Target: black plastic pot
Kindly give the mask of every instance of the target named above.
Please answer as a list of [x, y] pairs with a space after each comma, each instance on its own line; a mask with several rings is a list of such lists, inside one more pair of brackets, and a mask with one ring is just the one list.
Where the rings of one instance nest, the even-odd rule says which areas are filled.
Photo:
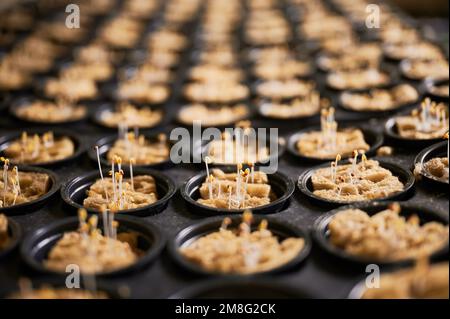
[[[258, 114], [260, 116], [266, 119], [271, 121], [274, 125], [281, 126], [281, 127], [288, 124], [288, 123], [292, 123], [292, 125], [298, 125], [299, 121], [306, 122], [311, 122], [318, 119], [319, 117], [320, 111], [318, 110], [315, 114], [303, 116], [295, 116], [286, 118], [269, 116], [262, 111], [262, 106], [265, 100], [261, 100], [255, 102]], [[289, 99], [288, 101], [292, 100], [293, 99]]]
[[[196, 274], [207, 276], [212, 275], [230, 277], [250, 277], [278, 273], [286, 271], [293, 268], [306, 259], [310, 252], [312, 244], [307, 231], [293, 226], [284, 222], [268, 218], [268, 228], [272, 233], [278, 237], [280, 241], [290, 237], [299, 238], [304, 238], [305, 244], [303, 248], [296, 257], [287, 263], [277, 268], [259, 273], [247, 275], [231, 274], [226, 274], [218, 272], [212, 272], [204, 269], [200, 266], [188, 260], [179, 252], [180, 248], [190, 244], [194, 241], [209, 234], [219, 230], [224, 218], [211, 218], [199, 223], [190, 225], [181, 231], [169, 241], [168, 248], [169, 253], [176, 263], [184, 269]], [[237, 228], [242, 221], [242, 216], [231, 217], [232, 223], [228, 228]], [[256, 230], [259, 224], [264, 218], [257, 215], [252, 226], [252, 230]]]
[[[48, 99], [53, 100], [57, 99], [57, 96], [49, 96], [46, 92], [45, 88], [47, 83], [48, 82], [53, 79], [57, 79], [60, 77], [55, 76], [51, 77], [45, 76], [41, 76], [38, 80], [33, 82], [34, 89], [35, 93], [35, 95], [44, 99]], [[101, 100], [102, 96], [97, 83], [96, 82], [97, 88], [97, 95], [89, 98], [86, 98], [76, 99], [76, 103], [81, 105], [94, 102]]]
[[[407, 71], [409, 66], [412, 61], [408, 59], [405, 59], [400, 62], [399, 67], [400, 72], [403, 78], [407, 80], [412, 81], [416, 84], [420, 84], [420, 82], [425, 80], [428, 78], [432, 78], [430, 77], [421, 77], [417, 76], [415, 77], [407, 73], [409, 72]], [[441, 79], [436, 78], [435, 80], [439, 80]]]
[[[112, 80], [104, 83], [101, 87], [102, 91], [104, 95], [107, 99], [115, 102], [126, 101], [130, 101], [134, 105], [152, 107], [161, 107], [169, 101], [170, 95], [165, 101], [156, 103], [145, 102], [131, 98], [124, 98], [120, 97], [118, 93], [119, 89], [120, 81], [116, 79], [117, 80]], [[155, 85], [163, 85], [168, 86], [169, 90], [173, 88], [171, 83], [155, 83]]]
[[[248, 107], [247, 108], [247, 114], [241, 118], [217, 125], [215, 124], [212, 125], [201, 122], [202, 127], [203, 128], [215, 127], [216, 128], [221, 129], [229, 127], [234, 127], [234, 124], [240, 121], [245, 120], [246, 120], [252, 117], [254, 113], [255, 112]], [[181, 106], [181, 108], [179, 109], [175, 119], [177, 123], [184, 127], [192, 128], [194, 124], [195, 123], [189, 123], [185, 122], [180, 118], [180, 114], [182, 110], [186, 108], [188, 106]], [[201, 119], [197, 119], [199, 120], [201, 121]]]
[[[389, 116], [393, 114], [407, 110], [412, 108], [417, 105], [420, 100], [420, 93], [418, 92], [419, 96], [417, 100], [413, 102], [400, 105], [393, 109], [388, 110], [374, 111], [373, 110], [361, 111], [354, 110], [348, 107], [343, 103], [342, 98], [342, 94], [347, 93], [345, 92], [352, 93], [368, 93], [373, 89], [367, 89], [365, 90], [350, 90], [344, 91], [339, 95], [338, 102], [339, 107], [344, 110], [355, 114], [359, 114], [362, 116], [372, 118], [377, 118]], [[399, 84], [391, 84], [381, 88], [385, 89], [391, 89]]]
[[[348, 296], [347, 299], [363, 299], [365, 293], [368, 289], [366, 281], [366, 278], [362, 277], [360, 281], [353, 287]], [[392, 272], [396, 272], [398, 270], [395, 270], [391, 271], [382, 272], [380, 276], [391, 274]], [[374, 289], [378, 289], [376, 288], [373, 288], [370, 290]], [[388, 298], [383, 298], [386, 299]]]
[[[24, 240], [20, 250], [22, 258], [30, 268], [41, 273], [56, 275], [64, 275], [65, 273], [52, 270], [45, 267], [43, 262], [47, 257], [50, 251], [62, 237], [64, 233], [78, 230], [79, 224], [78, 217], [69, 217], [43, 227], [29, 234]], [[138, 248], [144, 252], [135, 263], [127, 267], [120, 269], [102, 273], [97, 273], [96, 276], [103, 277], [107, 277], [118, 276], [137, 272], [147, 266], [156, 259], [162, 250], [165, 244], [165, 239], [161, 231], [154, 225], [134, 217], [119, 215], [121, 216], [115, 216], [115, 220], [119, 222], [118, 233], [129, 231], [138, 233]], [[99, 217], [99, 225], [102, 225], [102, 219]]]
[[[329, 162], [335, 159], [326, 159], [310, 157], [302, 155], [299, 153], [296, 145], [299, 140], [304, 134], [309, 133], [315, 131], [320, 131], [320, 127], [312, 127], [300, 131], [291, 135], [288, 141], [287, 148], [290, 153], [300, 161], [317, 162]], [[383, 136], [370, 129], [365, 129], [355, 127], [361, 130], [364, 136], [364, 139], [368, 145], [369, 144], [370, 148], [365, 154], [369, 156], [373, 156], [376, 152], [379, 147], [383, 145]], [[348, 128], [347, 126], [343, 128]]]
[[[107, 129], [111, 131], [117, 131], [118, 127], [116, 126], [107, 126], [102, 120], [103, 113], [108, 111], [112, 111], [116, 108], [113, 104], [105, 103], [107, 104], [103, 104], [96, 108], [92, 115], [92, 121], [96, 124], [105, 129]], [[146, 127], [139, 127], [140, 131], [145, 131], [157, 128], [159, 126], [163, 125], [165, 121], [166, 113], [167, 113], [164, 109], [159, 106], [139, 106], [135, 104], [134, 105], [139, 108], [144, 108], [144, 107], [161, 110], [163, 113], [162, 120], [154, 125]]]
[[[223, 209], [202, 205], [196, 201], [200, 198], [199, 189], [206, 179], [206, 172], [203, 172], [192, 177], [181, 186], [180, 191], [183, 198], [189, 210], [193, 213], [201, 215], [214, 216], [232, 214], [242, 214], [246, 209]], [[295, 189], [295, 186], [292, 180], [285, 175], [279, 172], [268, 175], [269, 183], [272, 187], [272, 191], [277, 195], [277, 199], [266, 205], [250, 209], [255, 214], [270, 214], [279, 212], [286, 208]], [[236, 168], [234, 167], [227, 167], [222, 170], [227, 173], [235, 172]]]
[[[336, 257], [345, 261], [361, 264], [376, 264], [382, 266], [401, 266], [412, 265], [416, 260], [387, 261], [370, 259], [352, 255], [333, 245], [329, 240], [329, 231], [328, 226], [334, 215], [344, 210], [353, 208], [363, 210], [371, 216], [383, 210], [387, 209], [392, 202], [375, 202], [373, 203], [367, 203], [359, 205], [352, 205], [341, 207], [331, 211], [317, 219], [314, 225], [312, 234], [314, 239], [322, 249]], [[416, 206], [412, 204], [401, 203], [402, 210], [400, 214], [403, 216], [410, 216], [415, 214], [419, 217], [421, 224], [427, 222], [434, 221], [442, 223], [446, 225], [449, 223], [448, 216], [425, 207]], [[435, 252], [431, 257], [436, 258], [444, 255], [448, 253], [448, 244], [441, 249]]]
[[418, 139], [406, 138], [399, 135], [397, 131], [396, 122], [396, 118], [394, 117], [387, 120], [385, 124], [384, 133], [386, 136], [388, 141], [400, 147], [416, 148], [422, 148], [438, 142], [443, 140], [441, 138], [423, 139]]
[[[397, 176], [404, 186], [404, 190], [400, 192], [387, 196], [387, 197], [369, 201], [355, 202], [347, 202], [335, 201], [319, 197], [313, 193], [312, 176], [317, 169], [325, 168], [331, 166], [328, 163], [314, 167], [301, 174], [298, 180], [298, 186], [301, 192], [312, 201], [318, 204], [329, 206], [339, 206], [353, 204], [367, 204], [371, 202], [377, 201], [398, 200], [406, 197], [406, 196], [412, 189], [414, 185], [415, 179], [411, 172], [395, 164], [382, 161], [378, 161], [382, 167], [391, 171], [394, 176]], [[343, 165], [350, 164], [348, 160], [339, 164]]]
[[330, 72], [329, 74], [325, 80], [325, 81], [327, 88], [333, 91], [337, 92], [348, 91], [359, 92], [363, 92], [372, 89], [378, 89], [387, 88], [395, 84], [396, 80], [392, 78], [392, 73], [388, 71], [390, 70], [385, 69], [381, 69], [382, 73], [388, 75], [389, 79], [387, 83], [385, 83], [377, 85], [370, 85], [364, 88], [353, 89], [343, 88], [342, 89], [331, 85], [328, 80], [328, 76], [332, 75], [331, 74]]
[[[52, 131], [56, 139], [64, 137], [68, 137], [74, 143], [75, 149], [74, 153], [70, 156], [66, 158], [60, 160], [42, 163], [26, 164], [30, 166], [48, 167], [48, 168], [61, 166], [65, 164], [69, 163], [79, 158], [84, 152], [85, 148], [82, 144], [80, 137], [76, 134], [72, 132], [61, 130], [49, 130], [42, 129], [38, 130], [30, 130], [32, 131], [24, 130], [29, 136], [36, 134], [42, 135], [47, 132]], [[0, 137], [0, 155], [4, 155], [5, 150], [10, 146], [10, 144], [18, 140], [20, 140], [22, 132], [18, 132], [16, 133], [8, 134]]]
[[18, 166], [19, 172], [30, 172], [46, 174], [50, 177], [51, 184], [49, 191], [41, 197], [35, 200], [29, 202], [7, 207], [1, 209], [1, 212], [7, 215], [19, 215], [29, 213], [38, 210], [44, 206], [50, 201], [60, 188], [60, 182], [58, 177], [56, 174], [49, 170], [41, 168], [28, 166]]
[[[403, 55], [397, 56], [399, 55], [392, 54], [387, 52], [386, 46], [389, 46], [389, 44], [385, 44], [383, 48], [383, 51], [384, 59], [389, 62], [393, 63], [397, 63], [402, 61], [403, 60], [411, 58], [415, 59], [412, 56], [408, 57], [408, 54], [401, 56]], [[418, 22], [414, 20], [409, 17], [401, 17], [401, 20], [403, 20], [403, 23], [410, 28], [418, 30], [420, 29], [420, 26]], [[441, 43], [428, 39], [425, 41], [428, 42], [440, 48], [443, 56], [446, 56], [446, 54]], [[397, 12], [398, 17], [405, 14], [400, 12]], [[381, 40], [380, 38], [377, 40]]]
[[448, 190], [449, 181], [445, 182], [440, 180], [428, 173], [424, 171], [423, 166], [426, 162], [436, 157], [448, 157], [447, 147], [448, 149], [448, 141], [443, 141], [436, 144], [434, 144], [421, 151], [416, 157], [414, 161], [414, 167], [421, 167], [420, 174], [424, 181], [430, 184], [435, 186], [444, 187]]
[[[266, 146], [270, 153], [270, 145], [274, 144], [278, 144], [278, 151], [272, 154], [269, 154], [269, 158], [268, 162], [271, 163], [276, 160], [280, 158], [284, 153], [286, 149], [286, 141], [282, 138], [278, 138], [270, 137], [269, 133], [266, 138]], [[207, 141], [202, 140], [198, 140], [196, 144], [194, 141], [193, 152], [193, 157], [195, 163], [203, 162], [203, 160], [208, 154], [210, 144], [212, 141], [212, 139]], [[209, 165], [217, 167], [218, 166], [224, 167], [232, 165], [237, 165], [233, 164], [218, 163], [214, 162]], [[264, 166], [269, 164], [257, 162], [254, 166]], [[258, 139], [255, 144], [258, 145], [259, 141]]]
[[[172, 179], [165, 175], [157, 171], [148, 169], [137, 168], [133, 170], [134, 176], [145, 175], [150, 175], [155, 179], [158, 195], [161, 198], [156, 202], [147, 206], [139, 208], [120, 211], [116, 214], [123, 215], [139, 216], [142, 217], [157, 214], [163, 211], [167, 206], [169, 201], [176, 192], [176, 186]], [[83, 203], [90, 186], [100, 179], [100, 175], [98, 171], [92, 171], [92, 172], [76, 177], [73, 179], [66, 182], [61, 189], [61, 195], [63, 200], [74, 213], [79, 209], [84, 208]], [[100, 212], [94, 209], [86, 208], [88, 213], [99, 214]], [[107, 169], [103, 169], [103, 174], [105, 178], [109, 178]], [[124, 168], [125, 176], [130, 176], [126, 168]]]
[[[104, 166], [108, 167], [112, 164], [106, 158], [107, 154], [117, 140], [119, 135], [115, 134], [117, 135], [109, 136], [99, 139], [94, 145], [94, 146], [89, 149], [87, 154], [91, 160], [97, 164], [97, 154], [95, 146], [99, 146], [99, 152], [101, 164]], [[174, 163], [169, 158], [162, 162], [152, 164], [142, 165], [134, 165], [134, 167], [139, 168], [150, 168], [159, 170], [160, 169], [166, 169], [174, 166]], [[151, 140], [157, 140], [157, 135], [142, 134], [148, 139]], [[168, 140], [169, 148], [174, 144]]]

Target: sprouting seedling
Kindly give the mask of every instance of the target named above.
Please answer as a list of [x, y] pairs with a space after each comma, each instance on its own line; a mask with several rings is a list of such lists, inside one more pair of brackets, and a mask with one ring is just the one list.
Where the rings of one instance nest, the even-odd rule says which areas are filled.
[[209, 176], [210, 175], [209, 170], [209, 164], [212, 162], [210, 157], [208, 156], [207, 155], [204, 159], [205, 165], [207, 176]]
[[163, 133], [159, 133], [161, 134], [158, 134], [157, 138], [159, 143], [164, 144], [168, 143], [167, 142], [167, 135]]
[[429, 132], [431, 128], [431, 124], [432, 120], [430, 113], [431, 113], [431, 110], [434, 105], [429, 98], [426, 98], [421, 104], [421, 110], [419, 119], [420, 121], [419, 129], [425, 132]]
[[445, 107], [441, 108], [440, 113], [440, 126], [443, 127], [447, 127], [447, 112], [445, 108], [443, 108]]
[[[45, 149], [46, 148], [52, 147], [51, 146], [52, 144], [52, 140], [50, 136], [50, 132], [46, 133], [45, 132], [42, 136], [42, 143]], [[39, 140], [39, 135], [37, 139]]]
[[260, 223], [258, 228], [259, 228], [260, 231], [265, 230], [269, 229], [268, 228], [268, 221], [265, 219], [263, 219]]
[[12, 203], [13, 207], [16, 203], [18, 197], [21, 193], [21, 191], [19, 175], [18, 167], [14, 165], [13, 170], [14, 175], [12, 178], [12, 183], [14, 196], [13, 205]]
[[54, 137], [53, 132], [48, 132], [44, 134], [43, 134], [42, 138], [43, 144], [45, 148], [49, 148], [53, 146], [54, 144]]
[[41, 142], [38, 134], [35, 134], [33, 137], [33, 142], [31, 148], [32, 146], [32, 152], [31, 156], [32, 158], [36, 158], [39, 154], [40, 150], [40, 146]]
[[25, 148], [25, 152], [32, 157], [35, 150], [34, 144], [34, 140], [32, 139], [31, 138]]
[[101, 164], [100, 157], [99, 147], [97, 146], [95, 146], [97, 157], [98, 166], [101, 179], [103, 188], [107, 202], [109, 202], [109, 198], [107, 190], [105, 184], [103, 172]]
[[341, 196], [342, 190], [342, 184], [345, 180], [343, 176], [341, 176], [337, 178], [338, 186], [338, 196]]
[[134, 158], [130, 158], [130, 164], [129, 162], [130, 171], [131, 187], [132, 191], [136, 190], [135, 189], [134, 184], [134, 180], [133, 165], [135, 161]]
[[430, 120], [431, 123], [429, 124], [436, 124], [437, 116], [436, 118], [437, 112], [437, 107], [435, 103], [432, 103], [429, 110]]
[[353, 184], [355, 180], [356, 174], [353, 172], [352, 172], [348, 175], [350, 176], [350, 180], [351, 184]]
[[337, 123], [335, 120], [335, 108], [331, 107], [327, 109], [322, 109], [321, 114], [321, 128], [323, 144], [326, 149], [332, 149], [332, 150], [336, 149], [337, 135]]
[[228, 209], [231, 209], [232, 195], [232, 186], [230, 185], [229, 184], [227, 188], [228, 194]]
[[17, 198], [19, 194], [16, 186], [16, 177], [12, 176], [14, 177], [11, 177], [13, 188], [13, 192], [14, 196], [12, 204], [14, 206], [16, 204]]
[[122, 168], [121, 165], [122, 167], [122, 158], [118, 156], [115, 156], [116, 163], [118, 167], [119, 172]]
[[140, 135], [139, 137], [138, 135], [138, 144], [141, 146], [145, 145], [145, 137], [144, 135]]
[[125, 143], [126, 153], [129, 158], [133, 156], [131, 155], [134, 154], [134, 148], [136, 137], [134, 133], [132, 132], [130, 132], [125, 134], [125, 140], [124, 138]]
[[321, 127], [323, 127], [324, 129], [325, 125], [323, 125], [327, 122], [328, 114], [328, 109], [322, 109], [321, 112]]
[[225, 217], [222, 222], [220, 229], [223, 230], [227, 230], [228, 226], [232, 223], [232, 221], [229, 217]]
[[336, 150], [337, 146], [337, 133], [338, 125], [336, 121], [333, 121], [333, 122], [329, 124], [330, 143], [330, 145], [332, 150]]
[[78, 214], [79, 224], [82, 225], [85, 223], [86, 223], [87, 215], [87, 210], [82, 208], [78, 210]]
[[124, 173], [123, 170], [120, 169], [119, 171], [115, 173], [115, 181], [118, 189], [117, 190], [118, 194], [119, 208], [122, 209], [123, 207], [123, 177]]
[[244, 128], [242, 129], [251, 128], [251, 121], [247, 120], [242, 120], [238, 122], [237, 122], [235, 126], [238, 128]]
[[237, 169], [237, 173], [239, 176], [239, 172], [242, 170], [243, 166], [242, 163], [239, 163], [236, 165]]
[[[113, 193], [113, 198], [112, 202], [116, 202], [117, 198], [115, 182], [115, 161], [113, 160], [111, 164], [111, 171], [109, 171], [109, 176], [111, 177]], [[109, 201], [108, 202], [109, 204]]]
[[420, 218], [415, 214], [410, 216], [409, 216], [407, 220], [407, 223], [411, 225], [418, 226], [420, 225]]
[[89, 226], [88, 226], [86, 221], [87, 219], [87, 213], [86, 209], [82, 209], [84, 208], [78, 210], [79, 227], [80, 233], [84, 236], [82, 237], [86, 237], [89, 230]]
[[3, 158], [5, 157], [0, 157], [0, 162], [2, 162], [4, 163], [3, 168], [3, 180], [4, 184], [3, 205], [6, 206], [6, 193], [8, 190], [8, 176], [9, 162], [10, 164], [9, 159]]
[[366, 152], [362, 152], [361, 158], [363, 167], [365, 168], [366, 166], [367, 161], [367, 157], [365, 153]]
[[390, 210], [398, 214], [401, 212], [401, 207], [399, 203], [397, 202], [395, 202], [388, 205], [389, 210]]
[[[119, 164], [119, 161], [121, 164], [121, 159], [116, 155], [114, 155], [112, 163], [112, 168], [110, 174], [111, 178], [112, 176], [113, 195], [113, 202], [117, 202], [118, 198], [117, 197], [118, 193], [117, 190], [116, 175], [115, 168], [115, 164]], [[118, 167], [119, 171], [120, 169], [118, 165]]]
[[244, 178], [248, 178], [250, 175], [250, 170], [251, 169], [247, 168], [243, 171], [240, 171], [243, 173], [241, 173]]
[[327, 120], [329, 123], [334, 122], [335, 116], [334, 118], [335, 111], [336, 110], [332, 107], [329, 108], [328, 116]]
[[[237, 128], [241, 128], [243, 130], [243, 134], [244, 136], [248, 136], [250, 134], [251, 130], [251, 122], [247, 120], [241, 120], [243, 121], [239, 121], [236, 125]], [[236, 147], [240, 149], [242, 149], [244, 146], [245, 148], [245, 141], [249, 141], [247, 140], [236, 137]]]
[[251, 182], [253, 185], [254, 181], [254, 169], [255, 165], [253, 162], [248, 164], [250, 166], [251, 174], [250, 173], [251, 178]]
[[352, 153], [352, 157], [353, 159], [352, 164], [352, 168], [353, 172], [356, 172], [356, 167], [359, 154], [360, 153], [356, 150], [355, 149]]
[[217, 184], [218, 188], [217, 198], [220, 199], [222, 194], [220, 193], [222, 192], [221, 189], [222, 184], [220, 179], [217, 180], [218, 186]]
[[225, 132], [221, 133], [221, 138], [224, 140], [229, 139], [231, 137], [229, 132], [227, 131], [223, 131]]
[[110, 209], [108, 215], [109, 215], [108, 222], [109, 233], [114, 239], [114, 226], [113, 228], [114, 222], [114, 217], [115, 213], [117, 213], [119, 209], [116, 203], [111, 203], [110, 205]]
[[19, 195], [21, 192], [20, 181], [19, 170], [17, 166], [14, 166], [13, 168], [13, 172], [15, 176], [16, 183], [16, 187], [18, 190]]
[[117, 231], [119, 226], [119, 222], [117, 221], [113, 221], [112, 224], [112, 237], [113, 239], [117, 239]]
[[432, 111], [434, 116], [434, 125], [439, 128], [443, 128], [447, 126], [446, 122], [447, 116], [446, 107], [442, 104], [436, 104], [434, 101], [433, 103], [433, 107]]
[[23, 146], [26, 146], [28, 142], [28, 136], [27, 132], [22, 132], [21, 137], [21, 142]]
[[209, 196], [209, 199], [213, 199], [213, 183], [215, 179], [213, 175], [209, 175], [207, 179], [208, 179]]
[[334, 184], [336, 182], [336, 178], [337, 172], [338, 163], [341, 159], [341, 155], [339, 154], [337, 154], [334, 162], [331, 163], [331, 178]]

